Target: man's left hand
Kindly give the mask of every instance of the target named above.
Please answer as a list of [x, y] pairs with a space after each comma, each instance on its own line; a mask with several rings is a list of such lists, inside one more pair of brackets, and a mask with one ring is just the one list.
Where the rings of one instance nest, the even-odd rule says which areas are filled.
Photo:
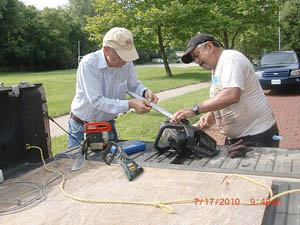
[[156, 104], [157, 103], [159, 99], [157, 95], [154, 94], [151, 90], [147, 89], [145, 93], [145, 95], [144, 95], [147, 100]]

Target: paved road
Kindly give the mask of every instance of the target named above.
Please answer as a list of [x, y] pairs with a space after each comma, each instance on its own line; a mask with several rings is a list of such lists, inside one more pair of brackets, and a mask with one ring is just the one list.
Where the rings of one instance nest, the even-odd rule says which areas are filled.
[[[194, 63], [186, 64], [182, 63], [174, 64], [169, 64], [170, 67], [178, 67], [183, 68], [196, 66], [197, 68], [199, 65], [193, 62]], [[148, 64], [146, 65], [136, 65], [136, 67], [164, 67], [164, 64]]]

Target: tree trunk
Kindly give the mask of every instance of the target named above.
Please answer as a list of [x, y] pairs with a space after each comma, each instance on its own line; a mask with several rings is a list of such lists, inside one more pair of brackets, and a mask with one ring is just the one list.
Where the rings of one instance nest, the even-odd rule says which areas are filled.
[[226, 31], [223, 32], [223, 37], [224, 47], [225, 49], [229, 49], [229, 44], [228, 35]]
[[232, 38], [231, 47], [231, 49], [233, 49], [235, 44], [235, 40], [240, 33], [242, 29], [242, 23], [241, 25], [236, 31]]
[[169, 66], [167, 57], [164, 46], [163, 45], [163, 39], [161, 33], [161, 26], [159, 26], [158, 29], [158, 34], [157, 32], [158, 36], [159, 44], [160, 51], [163, 61], [166, 73], [168, 77], [172, 77], [173, 76], [171, 70]]

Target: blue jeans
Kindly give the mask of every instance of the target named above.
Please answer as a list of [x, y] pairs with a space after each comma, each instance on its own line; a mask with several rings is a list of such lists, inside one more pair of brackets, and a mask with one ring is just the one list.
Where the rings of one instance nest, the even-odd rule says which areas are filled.
[[[69, 118], [68, 125], [68, 131], [70, 135], [68, 135], [68, 143], [67, 148], [69, 149], [80, 145], [80, 144], [84, 139], [83, 125], [79, 123], [71, 118]], [[109, 131], [109, 140], [119, 141], [118, 140], [118, 136], [117, 131], [115, 125], [115, 121], [114, 120], [108, 121], [111, 125], [113, 130]]]

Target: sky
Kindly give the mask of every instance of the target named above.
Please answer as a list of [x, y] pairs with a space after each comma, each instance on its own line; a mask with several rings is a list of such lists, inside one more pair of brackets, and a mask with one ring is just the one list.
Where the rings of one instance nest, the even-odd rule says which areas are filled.
[[67, 4], [68, 2], [68, 0], [20, 0], [26, 5], [32, 5], [36, 7], [36, 8], [41, 10], [42, 9], [46, 7], [53, 8], [57, 8], [58, 6], [62, 6]]

